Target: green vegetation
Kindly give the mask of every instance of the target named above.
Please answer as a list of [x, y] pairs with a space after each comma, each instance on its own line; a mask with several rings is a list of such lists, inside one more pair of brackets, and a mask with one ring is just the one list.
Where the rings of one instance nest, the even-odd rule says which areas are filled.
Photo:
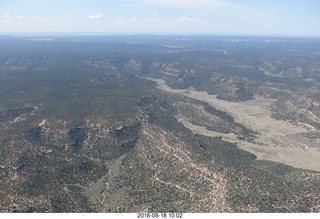
[[[275, 118], [289, 120], [295, 123], [306, 123], [315, 129], [306, 133], [316, 133], [320, 129], [318, 95], [319, 72], [315, 70], [319, 57], [302, 55], [311, 51], [318, 42], [303, 44], [289, 42], [270, 47], [256, 39], [249, 43], [229, 43], [219, 38], [199, 40], [192, 38], [186, 49], [164, 47], [170, 43], [182, 44], [166, 36], [157, 42], [153, 39], [146, 40], [143, 36], [132, 39], [137, 44], [123, 43], [132, 38], [120, 37], [123, 42], [111, 37], [83, 37], [84, 43], [72, 42], [72, 37], [58, 38], [51, 42], [34, 42], [21, 38], [4, 37], [0, 39], [0, 160], [0, 188], [7, 188], [0, 191], [0, 212], [125, 212], [146, 210], [154, 212], [319, 212], [320, 194], [320, 172], [298, 169], [282, 164], [269, 161], [257, 160], [255, 155], [239, 149], [236, 144], [224, 141], [219, 137], [207, 137], [193, 133], [176, 120], [180, 114], [191, 123], [221, 133], [232, 133], [247, 141], [253, 140], [258, 133], [235, 121], [230, 115], [207, 104], [181, 95], [159, 91], [153, 82], [142, 78], [147, 77], [162, 78], [173, 88], [205, 91], [227, 101], [248, 101], [259, 95], [276, 99], [272, 106]], [[265, 74], [263, 70], [275, 75], [271, 77]], [[297, 53], [288, 52], [298, 47]]]

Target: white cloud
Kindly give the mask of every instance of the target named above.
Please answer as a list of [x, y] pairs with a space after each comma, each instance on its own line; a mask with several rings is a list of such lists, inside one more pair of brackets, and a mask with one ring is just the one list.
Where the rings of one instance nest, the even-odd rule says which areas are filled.
[[88, 19], [93, 20], [102, 20], [103, 18], [104, 17], [100, 14], [96, 14], [88, 16]]
[[12, 23], [12, 20], [0, 20], [0, 24], [8, 24]]
[[0, 17], [0, 23], [3, 24], [9, 24], [13, 22], [11, 13], [7, 13], [9, 12], [2, 14]]
[[16, 16], [17, 21], [18, 20], [21, 20], [25, 18], [23, 17], [25, 16], [20, 15]]
[[69, 19], [62, 19], [43, 17], [38, 16], [32, 17], [25, 16], [21, 15], [14, 15], [7, 13], [1, 16], [0, 14], [0, 28], [1, 30], [10, 31], [57, 31], [70, 30], [70, 28], [74, 26], [74, 23]]
[[11, 13], [7, 13], [9, 12], [3, 14], [4, 19], [5, 18], [7, 18], [11, 17]]

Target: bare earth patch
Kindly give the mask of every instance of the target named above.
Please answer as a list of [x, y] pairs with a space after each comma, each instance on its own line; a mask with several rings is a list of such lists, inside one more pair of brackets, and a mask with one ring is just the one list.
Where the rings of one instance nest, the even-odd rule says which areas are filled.
[[304, 128], [296, 126], [288, 122], [271, 118], [271, 111], [269, 107], [273, 100], [258, 96], [254, 97], [257, 99], [244, 102], [230, 102], [217, 99], [215, 95], [210, 95], [205, 92], [201, 92], [190, 89], [172, 89], [166, 85], [164, 80], [149, 78], [147, 79], [157, 82], [158, 88], [168, 92], [181, 94], [191, 98], [203, 101], [218, 109], [226, 112], [233, 117], [235, 121], [242, 124], [251, 129], [260, 133], [255, 141], [251, 143], [237, 139], [234, 134], [224, 134], [208, 130], [204, 127], [191, 124], [186, 119], [178, 118], [180, 122], [195, 133], [210, 136], [222, 136], [224, 140], [237, 143], [238, 147], [242, 149], [250, 152], [256, 155], [258, 159], [269, 160], [286, 164], [299, 168], [314, 170], [320, 171], [320, 141], [307, 139], [301, 135], [305, 132]]

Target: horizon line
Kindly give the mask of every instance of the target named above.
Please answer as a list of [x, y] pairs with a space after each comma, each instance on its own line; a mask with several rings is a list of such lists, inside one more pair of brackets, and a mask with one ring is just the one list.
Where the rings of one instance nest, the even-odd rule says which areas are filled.
[[246, 34], [234, 33], [230, 34], [214, 33], [181, 33], [163, 32], [165, 33], [152, 32], [146, 33], [148, 32], [96, 32], [74, 31], [52, 31], [48, 32], [48, 31], [43, 32], [33, 31], [8, 31], [2, 32], [0, 31], [1, 36], [7, 35], [14, 36], [48, 36], [128, 36], [132, 35], [141, 36], [210, 36], [215, 37], [213, 36], [220, 37], [281, 37], [286, 38], [284, 37], [291, 38], [320, 38], [320, 35], [304, 35], [282, 34]]

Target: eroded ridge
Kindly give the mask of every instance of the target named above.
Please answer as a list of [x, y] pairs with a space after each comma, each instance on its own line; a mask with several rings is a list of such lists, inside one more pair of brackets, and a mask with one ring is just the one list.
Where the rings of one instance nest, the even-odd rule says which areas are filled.
[[[142, 124], [141, 137], [137, 146], [137, 150], [139, 150], [140, 159], [144, 160], [146, 165], [155, 173], [152, 178], [154, 182], [173, 189], [185, 194], [194, 200], [194, 204], [189, 211], [193, 212], [203, 210], [213, 212], [223, 212], [230, 211], [226, 202], [227, 187], [226, 189], [227, 181], [223, 175], [209, 166], [191, 156], [195, 156], [188, 148], [188, 143], [181, 138], [173, 133], [164, 130], [159, 127], [149, 124]], [[165, 164], [170, 165], [170, 169], [164, 168]], [[214, 159], [210, 161], [214, 164]], [[158, 159], [162, 157], [165, 159]]]

